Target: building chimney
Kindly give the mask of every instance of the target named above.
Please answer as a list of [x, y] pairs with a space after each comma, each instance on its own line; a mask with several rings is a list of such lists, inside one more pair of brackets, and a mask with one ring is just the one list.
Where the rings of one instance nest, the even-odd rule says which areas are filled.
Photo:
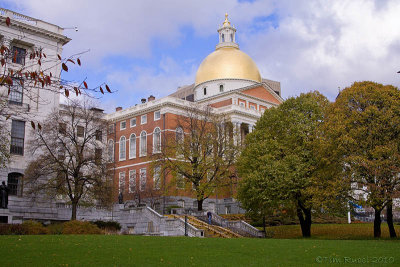
[[121, 111], [122, 109], [122, 107], [116, 107], [116, 111]]
[[148, 102], [155, 100], [155, 97], [152, 95], [151, 94], [148, 98]]
[[142, 98], [141, 101], [141, 103], [146, 103], [146, 99], [144, 98]]

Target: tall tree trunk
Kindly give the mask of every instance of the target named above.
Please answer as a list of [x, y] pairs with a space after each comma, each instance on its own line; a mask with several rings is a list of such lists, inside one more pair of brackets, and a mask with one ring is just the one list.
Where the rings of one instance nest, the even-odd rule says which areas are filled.
[[202, 209], [203, 205], [203, 203], [204, 199], [200, 199], [202, 200], [197, 200], [198, 207], [198, 211], [202, 211], [203, 207]]
[[[305, 237], [311, 237], [311, 209], [302, 209], [299, 207], [297, 207], [297, 216], [298, 216], [302, 232], [302, 236]], [[303, 217], [303, 213], [304, 211], [304, 215]]]
[[72, 204], [72, 209], [71, 220], [76, 220], [77, 210], [77, 203], [73, 201]]
[[392, 200], [390, 200], [387, 205], [387, 211], [386, 209], [387, 218], [387, 222], [389, 230], [390, 236], [391, 238], [395, 238], [397, 237], [393, 222], [393, 204]]
[[263, 226], [264, 236], [266, 239], [266, 217], [267, 216], [263, 215]]
[[380, 217], [381, 213], [381, 209], [375, 208], [374, 207], [375, 212], [374, 225], [374, 237], [376, 238], [380, 238], [381, 236], [381, 219]]

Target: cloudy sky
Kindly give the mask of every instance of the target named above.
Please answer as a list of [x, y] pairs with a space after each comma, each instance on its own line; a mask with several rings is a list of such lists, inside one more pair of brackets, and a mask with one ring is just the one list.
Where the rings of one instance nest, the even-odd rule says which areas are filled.
[[340, 88], [344, 88], [356, 81], [368, 80], [400, 86], [400, 55], [400, 0], [362, 0], [332, 1], [296, 0], [288, 1], [192, 0], [135, 0], [131, 1], [79, 0], [0, 0], [0, 6], [58, 25], [65, 28], [78, 27], [78, 32], [66, 28], [65, 34], [73, 40], [65, 46], [64, 57], [90, 49], [82, 58], [85, 67], [67, 74], [64, 78], [77, 81], [88, 77], [89, 86], [107, 82], [116, 93], [101, 98], [102, 107], [111, 112], [117, 106], [128, 107], [140, 102], [140, 98], [153, 94], [158, 98], [172, 93], [179, 86], [193, 83], [198, 66], [205, 57], [214, 50], [218, 39], [216, 30], [223, 21], [225, 12], [237, 29], [237, 39], [241, 49], [252, 57], [258, 66], [263, 77], [281, 82], [283, 98], [317, 89], [333, 101]]

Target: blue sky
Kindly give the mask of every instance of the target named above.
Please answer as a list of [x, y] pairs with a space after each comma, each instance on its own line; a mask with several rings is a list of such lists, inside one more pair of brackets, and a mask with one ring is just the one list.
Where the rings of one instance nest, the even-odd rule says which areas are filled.
[[177, 0], [162, 1], [142, 0], [129, 1], [81, 0], [2, 0], [0, 6], [64, 27], [78, 27], [78, 32], [66, 28], [65, 34], [73, 40], [65, 46], [64, 56], [91, 49], [82, 57], [83, 67], [70, 72], [64, 78], [79, 81], [87, 77], [89, 85], [96, 85], [106, 81], [117, 92], [99, 99], [101, 106], [108, 111], [114, 110], [116, 106], [128, 107], [140, 102], [140, 98], [153, 94], [158, 98], [172, 93], [178, 86], [193, 83], [196, 71], [202, 60], [215, 49], [218, 38], [216, 30], [224, 19], [225, 12], [229, 13], [230, 20], [237, 29], [237, 39], [241, 49], [252, 57], [258, 66], [263, 77], [280, 81], [284, 98], [317, 89], [333, 101], [338, 92], [338, 88], [345, 88], [355, 81], [370, 80], [386, 84], [400, 85], [400, 75], [396, 73], [400, 68], [400, 1], [385, 0], [320, 1], [312, 0], [284, 1], [267, 1], [207, 0], [199, 1]]

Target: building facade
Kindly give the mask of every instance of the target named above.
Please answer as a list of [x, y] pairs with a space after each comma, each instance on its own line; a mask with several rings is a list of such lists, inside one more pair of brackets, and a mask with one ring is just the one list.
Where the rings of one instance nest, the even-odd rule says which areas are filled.
[[[275, 81], [262, 78], [254, 61], [246, 54], [240, 50], [235, 38], [236, 30], [231, 24], [226, 14], [225, 20], [218, 30], [219, 41], [216, 46], [216, 50], [206, 57], [198, 68], [194, 84], [180, 87], [171, 95], [158, 99], [151, 96], [146, 99], [142, 99], [142, 103], [123, 109], [119, 107], [114, 113], [108, 114], [106, 118], [110, 124], [108, 134], [108, 149], [110, 166], [113, 170], [114, 178], [115, 195], [123, 195], [124, 201], [137, 201], [138, 197], [144, 199], [151, 197], [156, 211], [163, 212], [168, 207], [197, 208], [196, 199], [193, 192], [175, 190], [174, 194], [162, 192], [159, 183], [167, 184], [175, 180], [170, 174], [159, 173], [158, 168], [154, 169], [154, 155], [159, 153], [163, 146], [162, 142], [168, 142], [168, 138], [173, 138], [181, 130], [176, 123], [180, 117], [185, 116], [185, 110], [194, 105], [201, 107], [210, 106], [213, 112], [227, 117], [233, 126], [233, 131], [239, 134], [239, 138], [243, 139], [247, 133], [251, 132], [257, 121], [265, 110], [271, 107], [275, 107], [282, 103], [280, 83]], [[215, 194], [205, 201], [204, 208], [219, 213], [236, 213], [241, 211], [237, 203], [233, 198], [232, 189], [229, 194], [221, 188], [216, 188]]]
[[[1, 127], [5, 129], [3, 138], [8, 138], [10, 149], [10, 161], [4, 168], [0, 168], [0, 182], [5, 181], [9, 188], [9, 197], [10, 203], [24, 202], [23, 193], [23, 178], [24, 172], [32, 156], [30, 150], [28, 141], [32, 135], [31, 122], [37, 122], [42, 120], [51, 112], [59, 107], [59, 93], [50, 85], [44, 82], [34, 83], [30, 75], [26, 76], [23, 74], [35, 72], [43, 77], [51, 74], [54, 80], [60, 80], [61, 64], [54, 64], [57, 55], [62, 55], [63, 46], [71, 40], [63, 34], [63, 28], [52, 24], [5, 9], [0, 8], [0, 44], [2, 48], [2, 63], [0, 70], [3, 78], [11, 79], [13, 83], [8, 83], [3, 79], [0, 85], [0, 119]], [[6, 23], [7, 18], [10, 18], [10, 24]]]

